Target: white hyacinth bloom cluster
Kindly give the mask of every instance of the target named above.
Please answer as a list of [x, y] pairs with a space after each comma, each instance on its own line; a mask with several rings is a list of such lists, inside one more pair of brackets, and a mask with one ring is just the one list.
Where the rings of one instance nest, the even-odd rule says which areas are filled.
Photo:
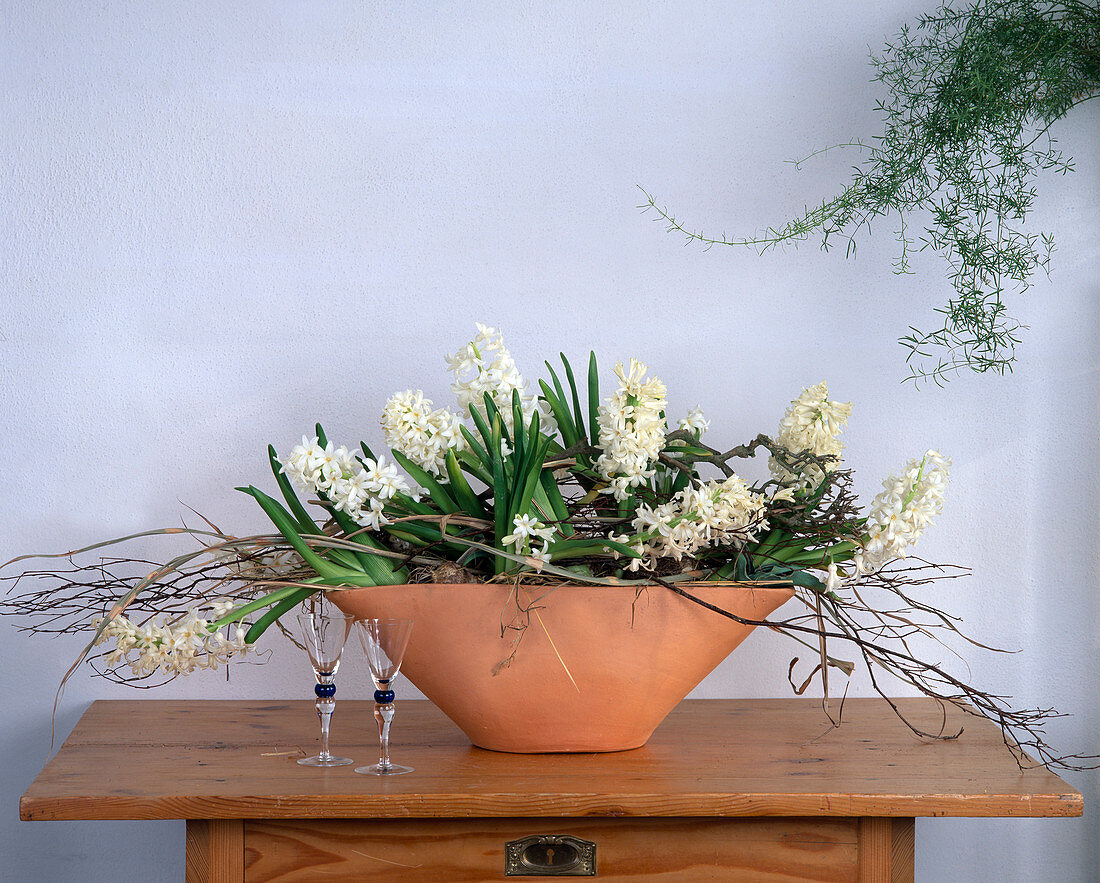
[[408, 493], [409, 486], [394, 464], [387, 463], [384, 456], [379, 456], [377, 461], [368, 458], [359, 463], [344, 446], [334, 447], [332, 442], [322, 449], [317, 438], [309, 439], [303, 436], [302, 443], [294, 447], [282, 464], [281, 471], [302, 487], [323, 494], [333, 505], [336, 510], [344, 512], [361, 526], [377, 530], [382, 525], [390, 523], [384, 512], [384, 503], [398, 493]]
[[[769, 529], [764, 515], [767, 501], [763, 495], [753, 492], [739, 476], [733, 475], [722, 481], [699, 482], [682, 490], [669, 502], [653, 508], [646, 504], [639, 506], [632, 526], [636, 532], [650, 534], [650, 539], [633, 546], [643, 557], [631, 559], [629, 570], [652, 569], [657, 558], [671, 557], [678, 561], [704, 548], [722, 545], [736, 548], [756, 539], [758, 534]], [[625, 542], [630, 538], [625, 536], [611, 536], [614, 541]]]
[[688, 415], [678, 421], [678, 427], [683, 430], [687, 430], [693, 432], [698, 438], [709, 429], [710, 421], [706, 419], [702, 410], [698, 406], [689, 410]]
[[665, 385], [657, 378], [646, 379], [647, 366], [632, 358], [628, 372], [620, 362], [615, 366], [615, 373], [621, 384], [620, 389], [605, 401], [598, 410], [599, 445], [603, 452], [595, 464], [602, 477], [610, 483], [604, 492], [613, 494], [616, 500], [627, 499], [630, 489], [648, 481], [654, 474], [653, 466], [665, 444], [666, 430], [663, 412], [667, 405]]
[[[852, 404], [829, 401], [827, 385], [823, 382], [804, 389], [800, 396], [792, 402], [782, 419], [776, 441], [793, 453], [809, 452], [820, 457], [829, 456], [837, 458], [831, 468], [836, 467], [843, 448], [839, 436], [851, 414]], [[806, 464], [800, 474], [793, 473], [772, 457], [769, 462], [772, 473], [779, 482], [810, 489], [816, 488], [824, 477], [824, 470], [816, 464]]]
[[386, 441], [390, 448], [402, 454], [435, 476], [442, 476], [445, 470], [445, 459], [447, 451], [452, 448], [461, 451], [465, 445], [465, 440], [461, 433], [458, 417], [444, 408], [433, 410], [433, 402], [426, 398], [421, 390], [409, 391], [394, 393], [384, 408], [381, 423]]
[[[537, 519], [527, 514], [515, 515], [513, 520], [514, 532], [504, 537], [502, 541], [505, 546], [512, 545], [517, 554], [528, 555], [537, 562], [536, 568], [541, 570], [543, 564], [548, 561], [549, 544], [555, 532], [555, 527], [545, 525]], [[538, 549], [532, 549], [532, 539], [542, 539], [542, 546]]]
[[452, 356], [446, 357], [449, 369], [456, 378], [451, 388], [456, 395], [461, 412], [465, 414], [469, 408], [473, 408], [488, 421], [483, 394], [488, 393], [501, 414], [503, 424], [510, 435], [515, 431], [512, 404], [513, 392], [518, 390], [524, 423], [528, 424], [537, 408], [540, 412], [540, 424], [546, 433], [552, 431], [556, 425], [547, 409], [541, 406], [537, 396], [526, 393], [526, 382], [497, 329], [477, 323], [478, 335]]
[[[198, 608], [191, 609], [183, 618], [173, 622], [161, 620], [137, 625], [124, 616], [117, 617], [108, 624], [96, 643], [101, 644], [110, 639], [115, 639], [115, 649], [106, 655], [105, 662], [111, 669], [123, 664], [129, 666], [135, 677], [145, 677], [160, 671], [170, 674], [187, 674], [195, 670], [216, 669], [235, 656], [247, 654], [253, 647], [245, 639], [246, 630], [239, 625], [232, 627], [232, 637], [219, 630], [212, 631], [212, 623], [227, 613], [234, 605], [228, 601], [212, 603], [209, 620], [200, 615]], [[93, 620], [93, 627], [98, 627], [102, 620]]]
[[930, 450], [920, 459], [909, 460], [901, 476], [890, 476], [883, 483], [884, 490], [874, 499], [868, 519], [868, 541], [855, 562], [857, 571], [867, 573], [877, 570], [891, 560], [905, 557], [907, 550], [920, 536], [942, 509], [951, 461], [934, 450]]

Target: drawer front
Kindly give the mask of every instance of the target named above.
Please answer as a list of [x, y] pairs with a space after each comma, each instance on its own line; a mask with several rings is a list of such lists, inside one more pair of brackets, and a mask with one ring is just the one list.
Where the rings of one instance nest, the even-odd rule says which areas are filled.
[[596, 878], [609, 881], [660, 879], [672, 881], [859, 881], [859, 821], [855, 819], [656, 818], [644, 819], [554, 819], [330, 820], [247, 821], [244, 825], [245, 879], [247, 883], [309, 881], [320, 879], [410, 881], [480, 881], [537, 878], [505, 875], [507, 842], [537, 835], [566, 835], [595, 843]]

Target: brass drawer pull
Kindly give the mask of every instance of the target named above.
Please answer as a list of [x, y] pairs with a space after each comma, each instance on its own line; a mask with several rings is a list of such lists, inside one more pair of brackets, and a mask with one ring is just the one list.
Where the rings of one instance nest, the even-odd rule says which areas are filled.
[[596, 876], [596, 844], [570, 835], [533, 835], [506, 843], [505, 860], [505, 876]]

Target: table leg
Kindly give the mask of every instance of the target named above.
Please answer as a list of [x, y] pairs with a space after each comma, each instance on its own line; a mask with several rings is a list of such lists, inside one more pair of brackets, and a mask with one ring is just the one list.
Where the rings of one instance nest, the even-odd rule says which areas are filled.
[[859, 853], [859, 883], [915, 883], [915, 820], [911, 818], [894, 818], [864, 817], [859, 819], [858, 833]]
[[244, 822], [238, 819], [217, 820], [186, 820], [186, 866], [185, 883], [244, 883]]

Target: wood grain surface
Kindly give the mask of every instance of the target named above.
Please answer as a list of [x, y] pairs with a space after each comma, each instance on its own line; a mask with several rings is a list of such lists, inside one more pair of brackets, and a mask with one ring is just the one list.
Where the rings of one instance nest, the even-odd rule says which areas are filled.
[[240, 883], [244, 877], [245, 826], [242, 820], [220, 820], [188, 820], [185, 841], [185, 883]]
[[[913, 736], [881, 700], [847, 700], [842, 727], [832, 728], [815, 699], [771, 700], [688, 700], [677, 707], [644, 748], [611, 754], [519, 755], [477, 750], [430, 702], [398, 701], [391, 750], [394, 761], [415, 767], [415, 773], [389, 779], [354, 774], [351, 767], [324, 769], [298, 766], [295, 758], [317, 752], [318, 727], [312, 701], [96, 701], [57, 754], [21, 798], [22, 819], [220, 819], [387, 818], [809, 816], [1080, 816], [1082, 795], [1043, 767], [1020, 770], [991, 723], [965, 716], [963, 736], [954, 742], [923, 741]], [[333, 719], [332, 749], [367, 764], [377, 759], [376, 731], [370, 702], [343, 701]], [[903, 699], [898, 703], [913, 719], [938, 727], [940, 709], [924, 699]]]
[[863, 878], [857, 847], [857, 819], [764, 819], [698, 818], [694, 819], [574, 819], [555, 821], [524, 819], [337, 821], [258, 821], [245, 823], [245, 882], [250, 883], [306, 883], [318, 880], [448, 881], [458, 883], [504, 879], [506, 842], [532, 834], [569, 834], [596, 843], [597, 880], [740, 881], [852, 883], [866, 879], [890, 881], [889, 877]]
[[915, 820], [911, 818], [864, 818], [857, 819], [857, 829], [859, 864], [859, 883], [914, 883], [915, 869]]

